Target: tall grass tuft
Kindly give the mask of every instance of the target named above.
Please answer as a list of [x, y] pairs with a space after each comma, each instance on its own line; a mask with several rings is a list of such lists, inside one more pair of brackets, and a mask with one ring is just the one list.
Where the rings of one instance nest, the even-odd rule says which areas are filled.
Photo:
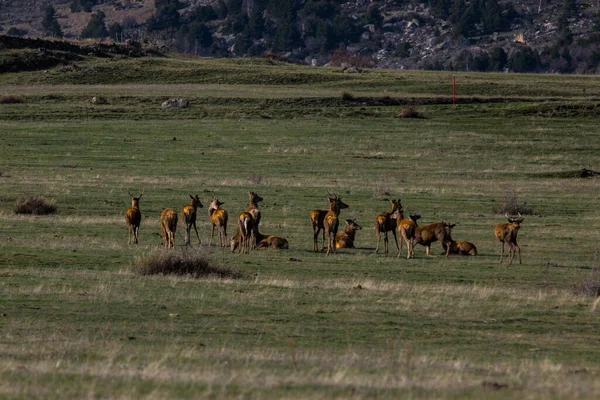
[[19, 214], [23, 214], [44, 215], [53, 214], [57, 212], [57, 208], [56, 203], [54, 199], [46, 199], [40, 196], [21, 196], [17, 201], [14, 209], [15, 213]]
[[342, 91], [341, 94], [341, 99], [344, 101], [349, 101], [349, 102], [357, 100], [356, 99], [356, 97], [351, 93], [347, 91]]
[[141, 275], [178, 275], [191, 276], [196, 278], [205, 277], [209, 277], [230, 278], [237, 279], [242, 277], [242, 272], [225, 267], [213, 266], [207, 257], [202, 254], [176, 254], [171, 252], [161, 251], [142, 257], [137, 258], [134, 267], [134, 273]]
[[426, 118], [424, 114], [422, 112], [415, 108], [411, 106], [407, 107], [405, 107], [400, 110], [396, 116], [396, 117], [401, 118], [411, 118], [424, 119]]

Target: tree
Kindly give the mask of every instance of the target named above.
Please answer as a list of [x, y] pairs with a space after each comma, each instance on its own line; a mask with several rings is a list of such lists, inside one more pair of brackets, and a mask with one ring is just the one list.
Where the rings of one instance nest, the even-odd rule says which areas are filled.
[[490, 57], [490, 61], [488, 71], [503, 71], [506, 66], [507, 62], [507, 54], [505, 50], [501, 47], [497, 47], [491, 52]]
[[49, 36], [62, 37], [63, 35], [60, 24], [58, 22], [56, 17], [56, 13], [54, 8], [51, 4], [47, 4], [43, 11], [42, 25], [45, 35]]
[[512, 71], [517, 72], [532, 72], [536, 70], [540, 65], [540, 57], [537, 51], [533, 50], [528, 47], [526, 47], [521, 50], [517, 50], [516, 52], [512, 54], [508, 60], [508, 66]]
[[112, 39], [116, 41], [120, 41], [120, 38], [123, 32], [123, 28], [122, 27], [118, 22], [115, 22], [109, 26], [109, 35]]
[[92, 15], [88, 24], [84, 29], [81, 34], [81, 38], [103, 38], [109, 35], [105, 23], [105, 13], [99, 10]]
[[364, 20], [365, 24], [373, 24], [376, 28], [380, 28], [382, 24], [384, 19], [383, 16], [380, 11], [376, 6], [371, 6], [365, 15]]

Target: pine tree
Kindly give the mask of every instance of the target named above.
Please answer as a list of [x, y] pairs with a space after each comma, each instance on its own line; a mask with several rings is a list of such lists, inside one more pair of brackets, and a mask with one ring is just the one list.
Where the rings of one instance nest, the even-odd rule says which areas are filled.
[[42, 21], [42, 25], [45, 35], [58, 37], [62, 37], [63, 35], [60, 24], [58, 22], [56, 16], [56, 11], [52, 5], [48, 4], [44, 9], [44, 15]]
[[82, 32], [81, 35], [82, 38], [103, 38], [109, 35], [104, 21], [105, 17], [105, 13], [99, 10], [91, 16], [90, 20], [87, 25]]

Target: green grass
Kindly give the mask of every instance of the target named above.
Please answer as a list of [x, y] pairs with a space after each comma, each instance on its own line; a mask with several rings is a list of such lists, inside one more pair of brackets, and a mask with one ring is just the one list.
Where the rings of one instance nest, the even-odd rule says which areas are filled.
[[[598, 211], [600, 180], [572, 178], [581, 167], [599, 170], [600, 130], [594, 117], [594, 98], [580, 99], [578, 88], [586, 87], [591, 98], [598, 83], [588, 77], [460, 74], [465, 96], [483, 96], [482, 102], [454, 106], [434, 101], [416, 107], [427, 119], [396, 119], [401, 107], [341, 101], [342, 90], [357, 96], [431, 99], [448, 95], [442, 84], [450, 75], [444, 73], [371, 71], [353, 77], [330, 70], [275, 64], [262, 60], [199, 60], [191, 59], [87, 60], [83, 67], [98, 67], [95, 74], [80, 82], [56, 71], [1, 75], [0, 95], [20, 96], [25, 103], [0, 105], [0, 397], [19, 398], [399, 398], [593, 398], [599, 389], [598, 312], [589, 312], [598, 286], [600, 215]], [[164, 207], [180, 209], [197, 193], [206, 207], [197, 211], [202, 248], [183, 249], [183, 224], [178, 224], [176, 255], [200, 254], [216, 266], [243, 272], [241, 279], [140, 276], [134, 272], [135, 261], [160, 249], [159, 216]], [[422, 214], [422, 224], [442, 220], [459, 223], [452, 236], [476, 243], [479, 256], [442, 258], [440, 244], [434, 244], [431, 259], [417, 246], [415, 260], [397, 259], [393, 243], [391, 255], [375, 254], [373, 219], [390, 206], [385, 197], [400, 197], [405, 210]], [[291, 250], [261, 250], [246, 256], [206, 246], [210, 232], [206, 209], [214, 193], [230, 213], [229, 238], [235, 231], [233, 220], [246, 206], [248, 189], [263, 196], [261, 232], [287, 237]], [[365, 228], [357, 233], [356, 248], [328, 256], [313, 253], [308, 213], [314, 208], [325, 208], [327, 191], [339, 193], [350, 207], [340, 217], [354, 217]], [[535, 213], [526, 217], [519, 234], [524, 264], [498, 265], [500, 244], [494, 240], [493, 227], [505, 219], [491, 210], [513, 190]], [[130, 203], [128, 191], [142, 191], [140, 245], [129, 247], [123, 214]], [[57, 215], [26, 216], [13, 213], [17, 198], [35, 194], [56, 200]], [[191, 108], [183, 110], [160, 110], [162, 100], [175, 96], [190, 97]], [[90, 105], [94, 94], [109, 98], [106, 106]], [[136, 78], [125, 73], [136, 65], [145, 67]], [[507, 103], [484, 102], [499, 96], [512, 97]]]

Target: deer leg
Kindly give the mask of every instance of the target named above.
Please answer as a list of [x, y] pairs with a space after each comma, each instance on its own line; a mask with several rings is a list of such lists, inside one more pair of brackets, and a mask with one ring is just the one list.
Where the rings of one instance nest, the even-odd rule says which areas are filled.
[[505, 244], [503, 241], [501, 244], [501, 254], [500, 263], [501, 265], [503, 260], [504, 248]]
[[[214, 231], [215, 225], [211, 223], [211, 235], [209, 241], [209, 247], [213, 246], [212, 245], [212, 242], [214, 234]], [[219, 237], [220, 239], [220, 235], [219, 233]]]
[[519, 264], [522, 264], [521, 255], [520, 246], [516, 244], [515, 245], [518, 250], [519, 256]]
[[316, 252], [318, 251], [318, 238], [320, 228], [313, 226], [313, 251]]
[[408, 253], [407, 258], [408, 259], [412, 258], [411, 257], [411, 255], [414, 259], [414, 244], [410, 241], [407, 240]]
[[193, 226], [195, 230], [195, 234], [196, 233], [199, 244], [200, 245], [201, 243], [197, 229], [196, 225], [196, 221], [195, 223], [194, 221]]
[[384, 232], [384, 254], [387, 254], [388, 252], [388, 233], [386, 232]]
[[396, 229], [393, 229], [392, 231], [394, 238], [397, 249], [398, 250], [399, 250], [398, 237], [397, 239]]
[[427, 245], [426, 248], [426, 256], [429, 257], [430, 255], [430, 245]]
[[375, 252], [378, 253], [380, 242], [380, 233], [379, 228], [378, 230], [376, 226], [376, 234], [377, 240], [377, 244]]
[[226, 229], [226, 225], [225, 225], [221, 227], [223, 235], [223, 247], [226, 247], [227, 245], [227, 238]]
[[403, 245], [402, 240], [401, 240], [399, 244], [399, 248], [397, 254], [397, 258], [400, 258], [402, 250]]
[[450, 256], [449, 255], [449, 253], [451, 242], [449, 241], [444, 241], [446, 242], [442, 242], [446, 244], [446, 257]]
[[137, 244], [138, 244], [139, 227], [139, 226], [134, 228], [134, 243]]

